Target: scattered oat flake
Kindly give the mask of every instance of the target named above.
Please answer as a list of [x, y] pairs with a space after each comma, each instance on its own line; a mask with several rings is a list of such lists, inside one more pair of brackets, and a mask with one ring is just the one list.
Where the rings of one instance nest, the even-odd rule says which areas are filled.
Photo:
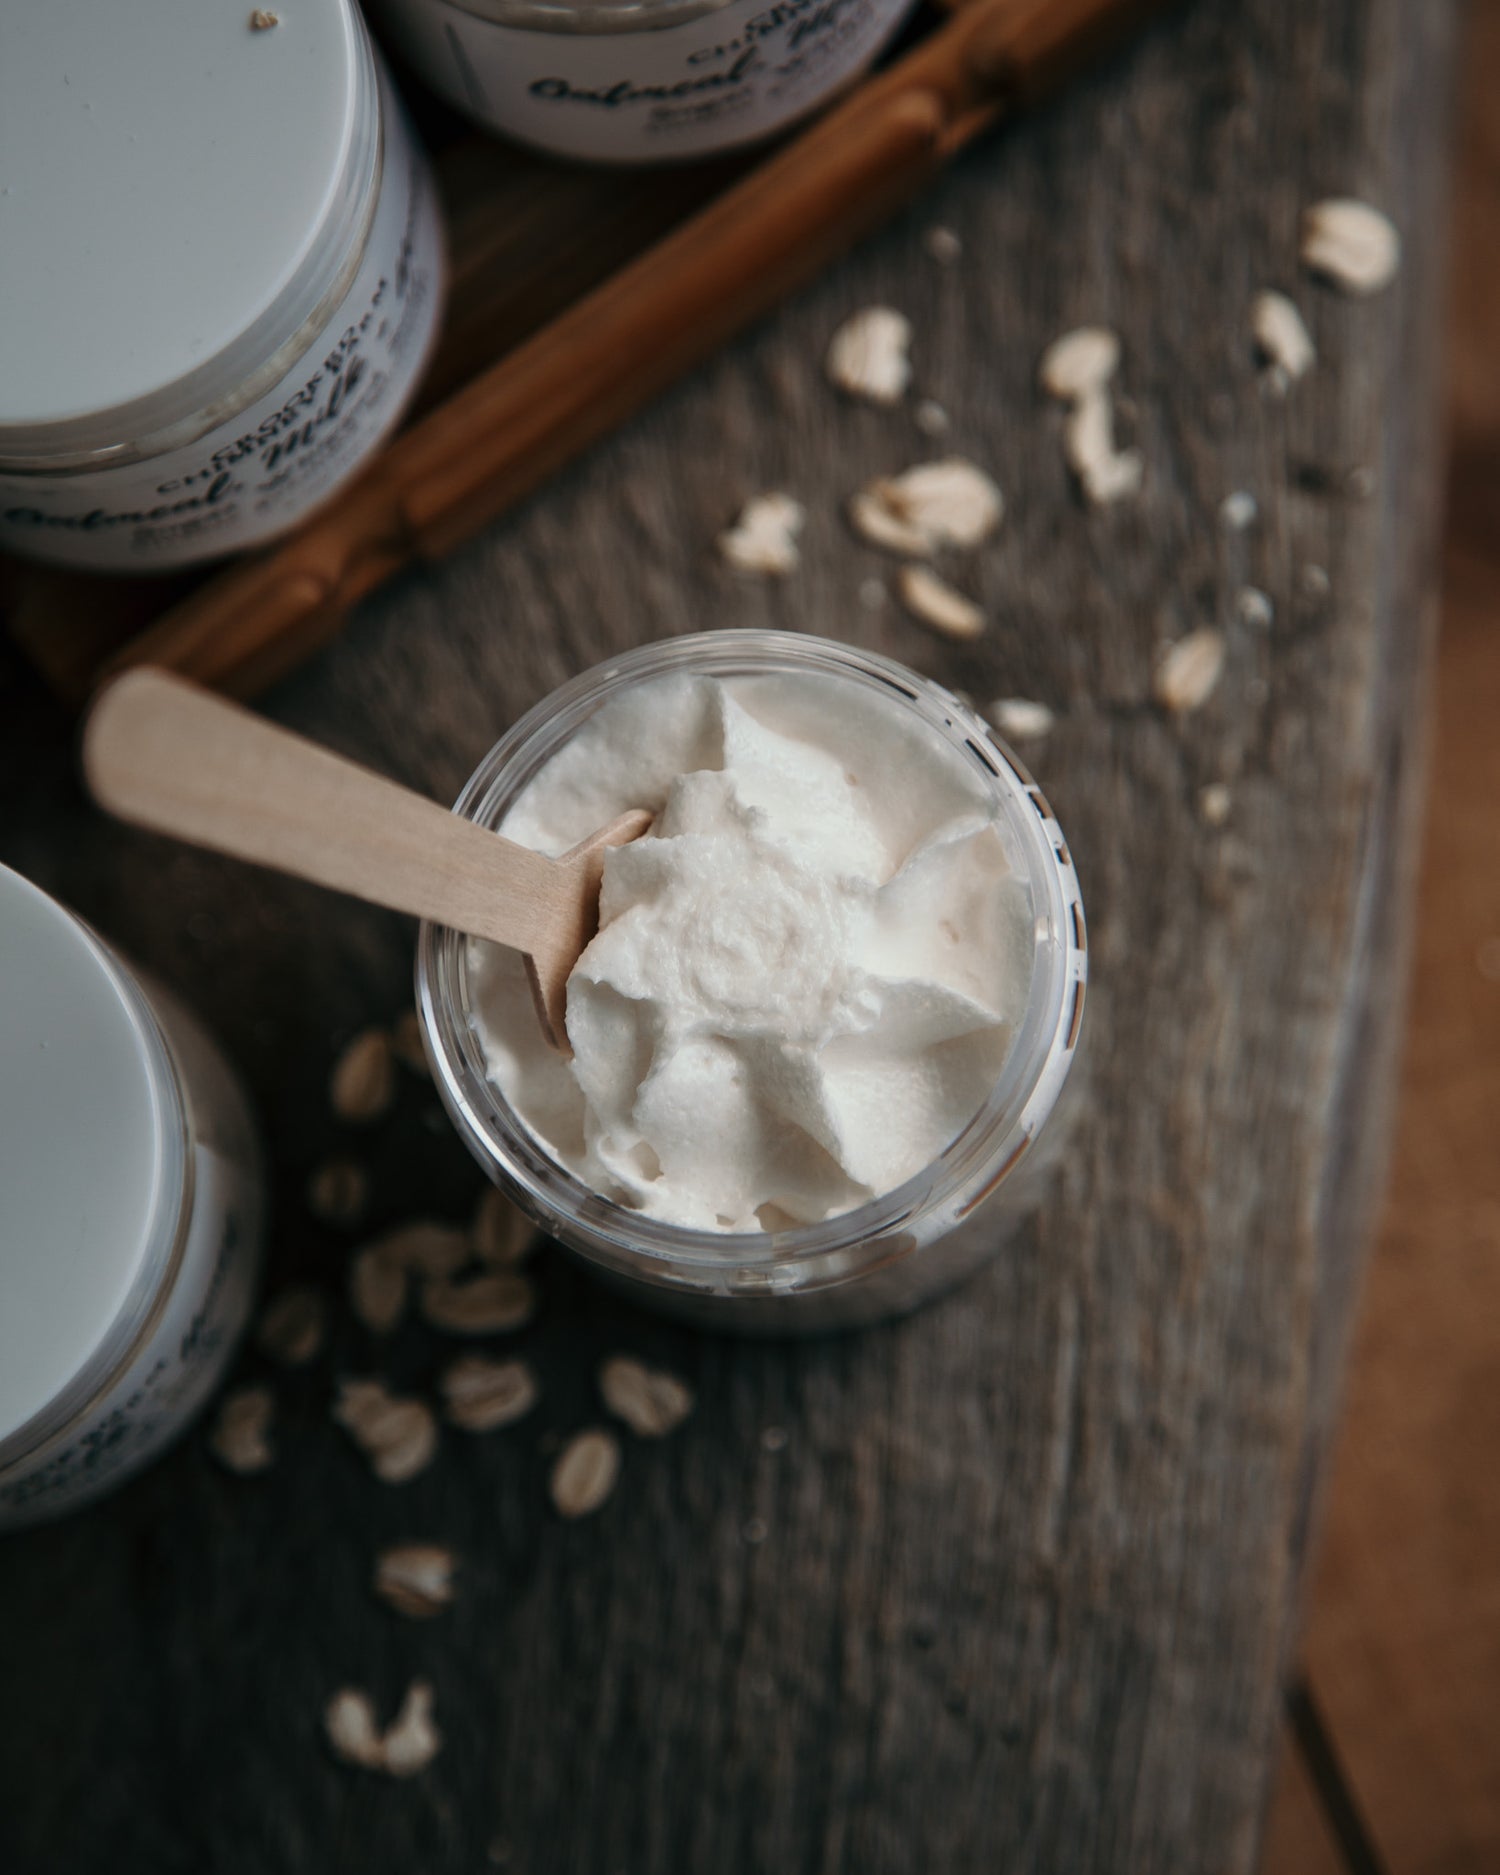
[[550, 1490], [554, 1506], [563, 1517], [573, 1519], [593, 1513], [607, 1500], [617, 1482], [621, 1461], [620, 1445], [614, 1434], [604, 1429], [590, 1429], [575, 1435], [565, 1446], [553, 1466], [550, 1478]]
[[387, 1334], [395, 1328], [404, 1314], [407, 1296], [407, 1277], [404, 1270], [383, 1255], [378, 1247], [370, 1247], [359, 1252], [351, 1262], [349, 1280], [349, 1300], [356, 1317], [375, 1334]]
[[535, 1312], [536, 1298], [534, 1287], [524, 1275], [508, 1272], [494, 1272], [456, 1282], [439, 1278], [424, 1283], [421, 1295], [421, 1312], [428, 1323], [437, 1328], [457, 1334], [487, 1334], [515, 1330], [525, 1325]]
[[314, 1358], [322, 1344], [325, 1312], [323, 1298], [317, 1290], [303, 1285], [284, 1290], [263, 1311], [256, 1329], [256, 1343], [269, 1358], [289, 1366], [303, 1365]]
[[996, 483], [974, 464], [961, 457], [951, 457], [913, 467], [898, 476], [871, 484], [868, 491], [887, 506], [891, 512], [920, 530], [933, 545], [976, 546], [996, 530], [1003, 515], [1003, 499]]
[[409, 1777], [425, 1768], [436, 1756], [442, 1745], [442, 1737], [433, 1720], [433, 1690], [426, 1681], [413, 1681], [395, 1720], [383, 1739], [384, 1770], [393, 1777]]
[[373, 1703], [367, 1694], [356, 1689], [344, 1688], [335, 1693], [327, 1703], [324, 1713], [325, 1730], [335, 1754], [346, 1762], [373, 1769], [382, 1767], [382, 1743], [376, 1722]]
[[394, 1721], [384, 1736], [379, 1732], [370, 1695], [348, 1687], [334, 1694], [325, 1708], [324, 1723], [331, 1747], [342, 1761], [397, 1777], [411, 1776], [429, 1765], [441, 1747], [442, 1740], [433, 1719], [433, 1693], [429, 1682], [413, 1680]]
[[354, 1123], [369, 1123], [383, 1116], [392, 1104], [395, 1093], [395, 1076], [390, 1037], [383, 1029], [369, 1028], [356, 1035], [346, 1047], [335, 1064], [330, 1081], [330, 1101], [338, 1118]]
[[795, 539], [805, 524], [805, 509], [794, 498], [782, 493], [770, 493], [752, 498], [744, 506], [734, 527], [719, 536], [717, 546], [722, 557], [737, 570], [780, 577], [794, 571], [800, 559]]
[[390, 1548], [378, 1554], [373, 1581], [374, 1592], [402, 1615], [418, 1619], [431, 1618], [451, 1604], [454, 1594], [452, 1577], [455, 1564], [453, 1553], [445, 1547], [431, 1544], [406, 1544]]
[[1274, 606], [1269, 596], [1261, 589], [1251, 586], [1245, 586], [1240, 590], [1236, 602], [1236, 613], [1241, 622], [1254, 629], [1264, 630], [1274, 622]]
[[534, 1373], [527, 1363], [519, 1360], [495, 1361], [479, 1355], [468, 1355], [453, 1363], [441, 1376], [439, 1384], [445, 1398], [447, 1419], [455, 1426], [470, 1432], [487, 1432], [514, 1423], [531, 1411], [539, 1398], [539, 1390]]
[[1300, 254], [1309, 270], [1352, 294], [1371, 294], [1385, 287], [1398, 271], [1401, 255], [1400, 237], [1391, 221], [1381, 212], [1357, 200], [1335, 198], [1318, 203], [1304, 212]]
[[379, 1380], [342, 1381], [333, 1412], [334, 1420], [345, 1428], [370, 1461], [373, 1470], [384, 1483], [403, 1483], [420, 1473], [431, 1461], [437, 1449], [437, 1422], [430, 1408], [421, 1400], [393, 1397]]
[[393, 1055], [400, 1064], [415, 1073], [425, 1075], [430, 1071], [423, 1045], [421, 1022], [415, 1010], [407, 1010], [398, 1017], [391, 1030], [391, 1044]]
[[1263, 291], [1256, 296], [1251, 306], [1251, 328], [1255, 344], [1269, 365], [1279, 376], [1277, 381], [1281, 388], [1305, 375], [1315, 361], [1316, 355], [1313, 343], [1298, 308], [1287, 296], [1275, 291]]
[[320, 1166], [309, 1179], [307, 1197], [309, 1210], [320, 1222], [346, 1227], [357, 1224], [368, 1203], [368, 1179], [362, 1167], [352, 1161], [335, 1159]]
[[1002, 735], [1017, 741], [1037, 740], [1049, 734], [1055, 723], [1054, 712], [1043, 703], [1021, 698], [1000, 698], [991, 704], [985, 714]]
[[1258, 505], [1254, 496], [1249, 491], [1239, 490], [1227, 495], [1220, 504], [1219, 517], [1223, 526], [1235, 532], [1242, 532], [1253, 524], [1258, 515]]
[[1329, 593], [1331, 583], [1327, 570], [1320, 565], [1313, 563], [1305, 566], [1301, 572], [1299, 582], [1303, 594], [1310, 599], [1321, 599]]
[[439, 1278], [455, 1275], [470, 1259], [472, 1248], [469, 1233], [462, 1228], [427, 1219], [418, 1219], [390, 1229], [368, 1247], [387, 1263], [413, 1276]]
[[252, 10], [249, 15], [249, 29], [253, 32], [260, 32], [269, 30], [279, 25], [279, 15], [275, 12], [257, 8]]
[[936, 225], [929, 228], [924, 237], [924, 244], [930, 257], [941, 265], [950, 266], [955, 264], [961, 259], [963, 251], [962, 241], [955, 231], [945, 226]]
[[1169, 647], [1158, 664], [1154, 682], [1154, 694], [1158, 703], [1175, 714], [1184, 714], [1197, 709], [1206, 701], [1219, 681], [1225, 661], [1226, 645], [1222, 634], [1211, 628], [1199, 628]]
[[954, 457], [915, 466], [896, 477], [876, 479], [850, 500], [850, 517], [857, 530], [873, 542], [906, 554], [926, 556], [941, 546], [973, 547], [992, 534], [1002, 518], [1004, 505], [1000, 490], [989, 476], [966, 459]]
[[474, 1251], [479, 1260], [493, 1267], [506, 1268], [518, 1266], [528, 1260], [538, 1246], [539, 1234], [534, 1223], [497, 1188], [489, 1186], [482, 1195], [476, 1207], [470, 1233]]
[[1233, 801], [1228, 786], [1222, 783], [1211, 783], [1201, 789], [1198, 796], [1198, 808], [1201, 819], [1209, 826], [1217, 827], [1227, 822]]
[[878, 404], [893, 405], [900, 401], [911, 379], [911, 366], [908, 353], [913, 326], [905, 316], [887, 307], [875, 306], [857, 312], [836, 329], [826, 354], [825, 369], [831, 383], [853, 396]]
[[931, 542], [923, 531], [892, 512], [883, 499], [868, 490], [861, 490], [851, 497], [848, 506], [849, 519], [856, 532], [873, 544], [901, 554], [926, 555], [930, 550]]
[[651, 1368], [632, 1356], [618, 1355], [605, 1360], [597, 1374], [600, 1393], [608, 1410], [641, 1437], [660, 1438], [675, 1430], [693, 1411], [694, 1395], [686, 1383], [667, 1372]]
[[927, 567], [915, 565], [902, 566], [897, 575], [897, 587], [902, 602], [911, 614], [943, 635], [958, 640], [968, 640], [978, 637], [985, 629], [985, 615], [975, 603], [946, 583]]
[[273, 1463], [274, 1453], [267, 1437], [274, 1410], [274, 1401], [270, 1389], [262, 1386], [252, 1386], [235, 1390], [223, 1398], [209, 1437], [210, 1449], [224, 1466], [241, 1475], [252, 1475], [268, 1468]]
[[1107, 391], [1098, 388], [1081, 396], [1071, 407], [1064, 428], [1065, 454], [1089, 501], [1103, 506], [1139, 491], [1143, 476], [1143, 460], [1137, 449], [1118, 450], [1113, 436], [1113, 408]]
[[951, 420], [948, 412], [942, 404], [932, 399], [925, 399], [918, 404], [914, 413], [914, 420], [917, 426], [924, 434], [933, 437], [947, 433], [951, 426]]
[[1120, 359], [1120, 342], [1114, 331], [1101, 327], [1082, 327], [1064, 334], [1048, 347], [1040, 362], [1039, 379], [1044, 391], [1063, 402], [1074, 402], [1102, 389], [1114, 376]]

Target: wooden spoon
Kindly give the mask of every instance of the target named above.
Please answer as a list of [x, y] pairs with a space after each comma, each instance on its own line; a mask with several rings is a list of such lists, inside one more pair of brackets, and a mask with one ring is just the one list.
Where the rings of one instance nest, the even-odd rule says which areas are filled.
[[147, 667], [125, 673], [102, 689], [88, 715], [81, 744], [84, 774], [96, 802], [123, 820], [352, 894], [368, 902], [419, 916], [522, 951], [543, 1031], [551, 1046], [570, 1054], [564, 1021], [566, 979], [596, 927], [604, 851], [640, 836], [653, 817], [642, 809], [624, 813], [554, 860], [463, 819], [433, 802], [180, 678]]

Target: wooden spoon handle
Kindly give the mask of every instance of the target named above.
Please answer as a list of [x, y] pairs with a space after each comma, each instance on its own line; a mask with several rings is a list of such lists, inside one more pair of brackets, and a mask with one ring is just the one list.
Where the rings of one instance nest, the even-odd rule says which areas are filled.
[[567, 878], [549, 859], [456, 816], [433, 802], [185, 681], [151, 668], [119, 676], [100, 693], [85, 725], [82, 754], [85, 777], [96, 802], [123, 820], [352, 894], [368, 902], [426, 918], [530, 952], [547, 941]]

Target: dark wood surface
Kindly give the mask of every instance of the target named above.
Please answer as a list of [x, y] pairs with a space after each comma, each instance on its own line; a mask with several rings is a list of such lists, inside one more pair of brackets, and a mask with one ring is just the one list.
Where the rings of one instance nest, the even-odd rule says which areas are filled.
[[[250, 1482], [218, 1471], [198, 1434], [118, 1497], [67, 1524], [0, 1542], [0, 1868], [28, 1875], [101, 1871], [725, 1871], [1249, 1870], [1255, 1861], [1309, 1518], [1385, 1134], [1419, 796], [1436, 483], [1435, 358], [1451, 12], [1430, 0], [1202, 0], [1044, 115], [965, 161], [922, 206], [480, 542], [371, 602], [341, 643], [270, 700], [275, 715], [442, 797], [521, 708], [621, 643], [729, 623], [809, 628], [875, 645], [974, 693], [1038, 696], [1060, 714], [1036, 767], [1070, 835], [1092, 921], [1088, 1107], [1074, 1152], [1043, 1212], [974, 1284], [907, 1323], [817, 1345], [709, 1341], [621, 1309], [554, 1258], [542, 1265], [545, 1311], [522, 1341], [545, 1390], [535, 1418], [482, 1440], [450, 1434], [437, 1465], [405, 1488], [376, 1485], [327, 1414], [333, 1376], [383, 1363], [401, 1386], [426, 1387], [450, 1349], [411, 1326], [383, 1358], [346, 1315], [314, 1370], [277, 1381], [279, 1463]], [[273, 1270], [340, 1290], [348, 1241], [309, 1220], [300, 1195], [309, 1168], [337, 1148], [372, 1165], [375, 1221], [468, 1213], [480, 1181], [417, 1080], [369, 1134], [336, 1125], [323, 1091], [340, 1040], [407, 1001], [412, 933], [404, 922], [102, 825], [76, 798], [68, 726], [17, 668], [0, 691], [0, 854], [86, 913], [210, 1017], [253, 1084], [277, 1170]], [[936, 452], [905, 415], [843, 405], [821, 381], [821, 351], [839, 317], [879, 300], [912, 314], [920, 389], [953, 413], [952, 445], [993, 469], [1009, 501], [1000, 536], [954, 570], [995, 620], [978, 644], [956, 649], [857, 594], [891, 565], [846, 536], [838, 505], [861, 480]], [[1094, 319], [1122, 332], [1128, 424], [1148, 463], [1143, 498], [1106, 512], [1078, 505], [1034, 368], [1051, 336]], [[598, 1418], [596, 1358], [637, 1349], [691, 1378], [699, 1410], [668, 1442], [630, 1444], [617, 1493], [595, 1518], [565, 1526], [546, 1503], [547, 1441]], [[388, 1713], [412, 1676], [432, 1679], [446, 1748], [414, 1784], [385, 1785], [328, 1759], [319, 1712], [336, 1686], [367, 1685]], [[1304, 280], [1294, 264], [1299, 210], [1333, 192], [1386, 206], [1407, 242], [1402, 276], [1381, 298], [1350, 302]], [[743, 496], [776, 485], [809, 501], [803, 569], [782, 586], [737, 582], [710, 547]], [[460, 1601], [436, 1622], [404, 1623], [368, 1595], [374, 1549], [403, 1536], [449, 1541], [464, 1559]], [[1321, 363], [1284, 404], [1258, 391], [1245, 309], [1260, 286], [1290, 286], [1309, 315]], [[1227, 675], [1203, 711], [1174, 723], [1149, 701], [1157, 644], [1205, 622], [1229, 634]], [[1218, 503], [1242, 487], [1261, 503], [1247, 535], [1225, 534]], [[1247, 580], [1275, 601], [1269, 630], [1243, 625], [1234, 600]], [[961, 234], [964, 260], [941, 269], [921, 243], [935, 221]], [[1223, 779], [1234, 797], [1226, 827], [1201, 823], [1197, 790]]]

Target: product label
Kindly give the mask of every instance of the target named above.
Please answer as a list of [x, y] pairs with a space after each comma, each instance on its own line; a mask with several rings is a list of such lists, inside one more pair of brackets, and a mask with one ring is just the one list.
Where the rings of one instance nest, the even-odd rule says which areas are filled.
[[76, 1427], [0, 1478], [0, 1530], [55, 1516], [98, 1495], [108, 1484], [138, 1469], [180, 1432], [214, 1389], [249, 1315], [258, 1266], [262, 1194], [252, 1166], [200, 1144], [194, 1155], [194, 1202], [180, 1272], [156, 1327], [130, 1366]]
[[911, 8], [911, 0], [738, 0], [677, 26], [603, 34], [525, 31], [484, 20], [439, 0], [384, 0], [381, 10], [396, 41], [435, 87], [491, 127], [552, 152], [594, 160], [639, 162], [699, 155], [766, 137], [807, 112], [873, 60]]
[[364, 254], [350, 287], [309, 346], [259, 400], [188, 444], [143, 461], [96, 471], [0, 476], [0, 548], [77, 566], [136, 572], [171, 568], [248, 547], [292, 526], [358, 468], [397, 420], [425, 360], [440, 308], [441, 230], [431, 180], [388, 83], [382, 79], [384, 154], [380, 192]]

